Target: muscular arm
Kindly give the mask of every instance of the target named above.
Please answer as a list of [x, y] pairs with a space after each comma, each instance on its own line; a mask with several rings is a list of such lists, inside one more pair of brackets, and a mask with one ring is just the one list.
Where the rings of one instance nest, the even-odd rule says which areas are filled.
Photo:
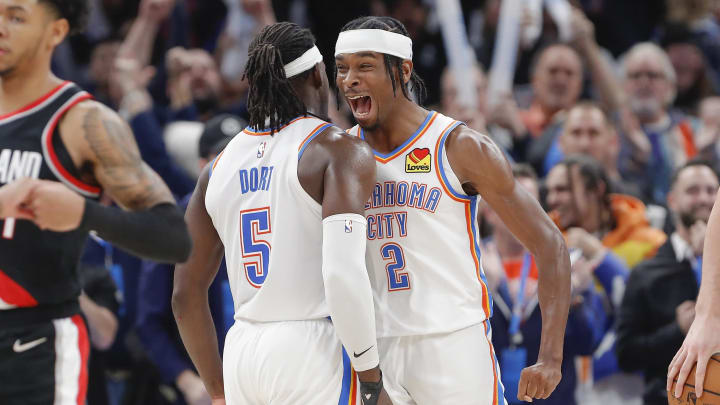
[[699, 295], [695, 309], [696, 315], [682, 346], [669, 365], [667, 383], [667, 389], [670, 390], [676, 375], [678, 381], [675, 388], [674, 395], [679, 398], [688, 376], [693, 366], [697, 363], [696, 375], [694, 383], [698, 397], [702, 396], [706, 371], [710, 357], [716, 353], [720, 352], [720, 309], [719, 305], [720, 283], [720, 251], [716, 248], [720, 241], [720, 192], [719, 190], [709, 220], [704, 243], [702, 277]]
[[720, 192], [718, 192], [708, 223], [703, 251], [703, 258], [702, 281], [696, 307], [696, 318], [710, 318], [716, 320], [720, 319], [720, 249], [717, 248], [720, 243]]
[[159, 176], [142, 161], [130, 129], [113, 111], [93, 101], [86, 101], [73, 108], [66, 116], [61, 125], [61, 133], [75, 162], [81, 162], [79, 166], [92, 172], [92, 176], [115, 202], [129, 212], [114, 208], [104, 207], [90, 200], [85, 200], [80, 228], [97, 231], [100, 236], [118, 246], [140, 256], [163, 262], [177, 262], [185, 260], [190, 251], [190, 242], [185, 224], [170, 192]]
[[[360, 352], [360, 356], [351, 356], [351, 361], [356, 371], [360, 372], [360, 380], [374, 382], [380, 379], [375, 331], [375, 318], [371, 287], [365, 264], [366, 226], [364, 206], [374, 187], [376, 176], [376, 166], [371, 149], [366, 143], [348, 135], [336, 128], [332, 127], [322, 134], [311, 144], [300, 161], [298, 170], [302, 184], [322, 204], [323, 228], [323, 264], [322, 269], [327, 302], [336, 332], [349, 354]], [[351, 232], [347, 231], [348, 221], [351, 222]]]
[[215, 399], [224, 397], [222, 370], [222, 364], [217, 343], [217, 337], [208, 302], [208, 289], [216, 275], [223, 255], [223, 245], [206, 210], [205, 203], [205, 194], [209, 178], [209, 167], [206, 167], [201, 174], [185, 215], [194, 247], [190, 256], [186, 262], [176, 265], [172, 301], [173, 311], [183, 342], [211, 397]]
[[539, 276], [538, 295], [543, 319], [538, 364], [547, 364], [560, 369], [565, 329], [569, 310], [570, 296], [570, 267], [568, 254], [563, 237], [536, 200], [515, 182], [510, 166], [499, 149], [489, 138], [463, 126], [458, 126], [447, 140], [447, 152], [450, 163], [464, 188], [471, 192], [476, 192], [482, 196], [497, 213], [509, 229], [535, 257], [540, 271]]

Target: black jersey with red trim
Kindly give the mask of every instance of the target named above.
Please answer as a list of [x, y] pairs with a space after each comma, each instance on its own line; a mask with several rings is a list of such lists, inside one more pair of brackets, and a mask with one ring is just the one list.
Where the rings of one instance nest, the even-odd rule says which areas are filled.
[[[39, 313], [52, 314], [50, 318], [69, 316], [77, 310], [77, 300], [81, 287], [78, 264], [87, 235], [84, 231], [61, 232], [41, 231], [32, 221], [10, 219], [0, 220], [0, 327], [7, 325], [15, 318], [26, 318]], [[0, 116], [0, 186], [24, 177], [36, 178], [62, 182], [73, 190], [88, 198], [98, 198], [101, 192], [100, 188], [83, 182], [59, 134], [59, 122], [67, 111], [82, 101], [91, 99], [90, 95], [71, 82], [64, 82], [49, 93], [27, 106], [12, 113]]]

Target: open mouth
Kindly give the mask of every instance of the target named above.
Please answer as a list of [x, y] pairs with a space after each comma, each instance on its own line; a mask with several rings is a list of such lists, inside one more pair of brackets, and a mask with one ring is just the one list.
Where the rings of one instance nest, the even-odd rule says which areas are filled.
[[363, 118], [368, 116], [370, 112], [372, 105], [372, 99], [368, 96], [352, 96], [347, 98], [352, 111], [356, 118]]

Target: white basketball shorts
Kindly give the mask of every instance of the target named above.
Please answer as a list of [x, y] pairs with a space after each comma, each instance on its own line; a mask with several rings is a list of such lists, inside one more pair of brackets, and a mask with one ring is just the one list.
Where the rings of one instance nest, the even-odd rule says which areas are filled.
[[384, 385], [394, 405], [506, 405], [504, 397], [499, 368], [491, 342], [489, 320], [451, 333], [415, 336], [382, 338], [378, 339], [380, 359]]
[[322, 319], [303, 321], [256, 323], [236, 321], [227, 334], [224, 350], [223, 369], [225, 396], [227, 405], [280, 405], [293, 404], [316, 405], [359, 405], [359, 390], [356, 375], [330, 321]]

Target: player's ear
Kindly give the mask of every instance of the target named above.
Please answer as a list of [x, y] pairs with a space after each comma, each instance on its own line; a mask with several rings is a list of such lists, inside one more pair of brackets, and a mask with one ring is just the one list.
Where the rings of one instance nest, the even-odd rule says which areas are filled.
[[314, 67], [312, 71], [311, 76], [313, 87], [318, 88], [324, 87], [323, 86], [323, 76], [325, 67], [323, 62], [317, 63]]
[[410, 80], [412, 75], [413, 67], [413, 62], [410, 60], [403, 60], [402, 64], [401, 65], [402, 71], [402, 75], [403, 83], [407, 84]]
[[49, 31], [49, 45], [54, 48], [58, 46], [67, 36], [70, 30], [68, 19], [61, 18], [60, 19], [56, 19], [50, 22]]

